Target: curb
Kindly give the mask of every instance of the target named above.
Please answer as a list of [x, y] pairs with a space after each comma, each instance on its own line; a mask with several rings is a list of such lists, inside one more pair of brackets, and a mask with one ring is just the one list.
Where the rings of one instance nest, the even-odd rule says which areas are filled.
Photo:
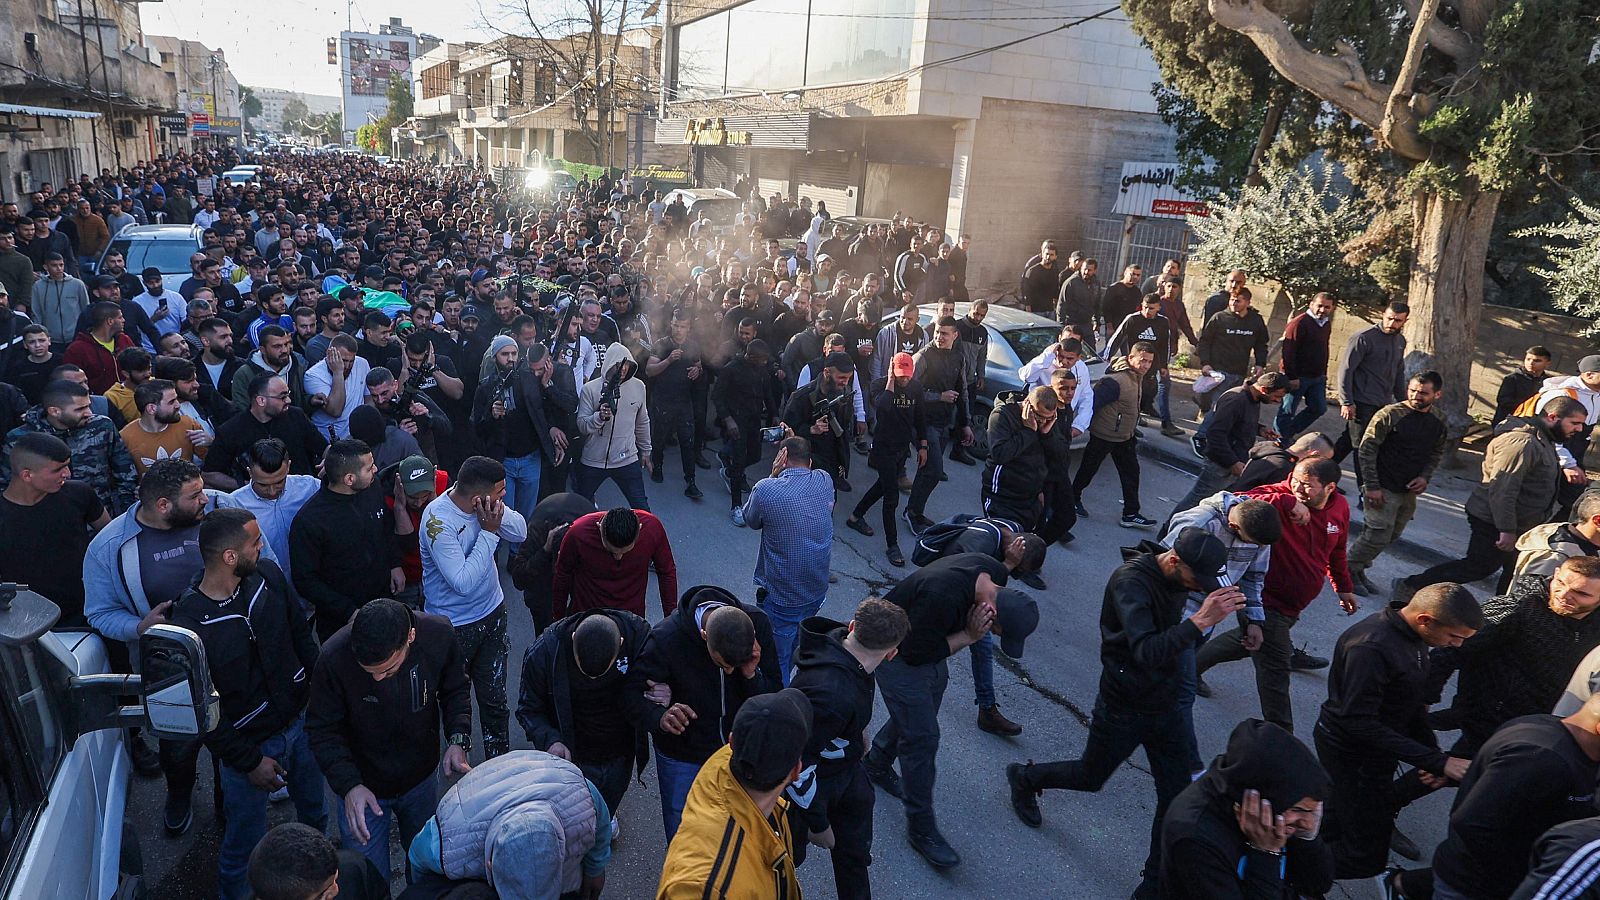
[[[1139, 455], [1150, 458], [1187, 473], [1197, 476], [1203, 467], [1192, 453], [1182, 453], [1140, 438], [1135, 447]], [[1389, 551], [1397, 551], [1428, 566], [1456, 559], [1455, 555], [1443, 552], [1435, 547], [1418, 543], [1403, 537], [1389, 546]], [[1351, 536], [1357, 535], [1365, 525], [1359, 521], [1351, 521]]]

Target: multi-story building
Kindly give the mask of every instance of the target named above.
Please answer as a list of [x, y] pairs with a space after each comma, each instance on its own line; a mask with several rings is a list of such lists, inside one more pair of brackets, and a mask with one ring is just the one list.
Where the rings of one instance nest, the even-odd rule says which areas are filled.
[[345, 132], [352, 133], [362, 125], [379, 121], [388, 113], [388, 88], [395, 77], [409, 82], [412, 62], [419, 54], [439, 45], [439, 40], [429, 35], [419, 35], [399, 18], [390, 18], [388, 23], [380, 25], [377, 33], [342, 31], [338, 39], [337, 60], [340, 67], [342, 91], [341, 103]]
[[695, 177], [703, 185], [732, 187], [742, 178], [762, 194], [825, 200], [832, 214], [884, 217], [900, 212], [973, 236], [968, 273], [969, 286], [1014, 286], [1022, 263], [1044, 237], [1078, 241], [1088, 218], [1111, 214], [1124, 162], [1174, 159], [1173, 136], [1157, 116], [1151, 87], [1161, 79], [1154, 61], [1119, 12], [1081, 21], [1066, 12], [1055, 19], [1019, 15], [1014, 5], [994, 0], [668, 0], [657, 142], [691, 147]]
[[130, 165], [178, 147], [161, 123], [174, 120], [178, 111], [173, 80], [161, 69], [153, 50], [146, 46], [137, 3], [120, 0], [85, 0], [81, 3], [52, 0], [5, 0], [0, 3], [0, 198], [13, 199], [48, 183], [56, 187], [81, 174]]
[[644, 26], [623, 31], [614, 67], [606, 62], [601, 79], [609, 88], [597, 92], [594, 72], [580, 69], [576, 60], [585, 57], [586, 35], [555, 42], [511, 35], [481, 44], [445, 44], [420, 58], [412, 69], [415, 92], [414, 118], [405, 136], [416, 142], [407, 153], [480, 161], [489, 166], [523, 167], [550, 160], [623, 167], [641, 139], [628, 131], [630, 117], [655, 104], [654, 76], [659, 67], [659, 27]]
[[239, 83], [229, 67], [223, 49], [212, 50], [199, 42], [168, 36], [149, 36], [149, 42], [159, 55], [160, 65], [172, 78], [176, 89], [178, 107], [188, 118], [187, 145], [193, 147], [209, 142], [224, 144], [242, 139], [241, 93]]
[[279, 88], [261, 87], [249, 88], [261, 102], [263, 112], [257, 117], [252, 119], [253, 126], [261, 131], [273, 133], [282, 133], [286, 130], [283, 115], [285, 106], [293, 100], [298, 100], [306, 106], [308, 115], [319, 115], [342, 112], [342, 100], [340, 96], [308, 94]]

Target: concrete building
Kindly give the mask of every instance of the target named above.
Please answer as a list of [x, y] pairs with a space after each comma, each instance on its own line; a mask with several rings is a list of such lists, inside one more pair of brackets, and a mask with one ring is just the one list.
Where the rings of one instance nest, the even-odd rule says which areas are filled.
[[283, 112], [286, 105], [292, 100], [298, 100], [305, 104], [310, 114], [319, 115], [330, 113], [340, 113], [342, 109], [342, 100], [340, 96], [307, 94], [278, 88], [262, 87], [250, 87], [262, 104], [262, 114], [251, 122], [260, 131], [280, 134], [284, 132]]
[[157, 51], [162, 69], [172, 77], [176, 90], [178, 107], [188, 117], [188, 136], [182, 143], [186, 147], [204, 146], [209, 143], [232, 143], [242, 138], [241, 96], [239, 83], [229, 67], [223, 49], [212, 50], [199, 42], [168, 36], [149, 36], [149, 44]]
[[142, 31], [137, 3], [106, 0], [60, 3], [55, 0], [6, 0], [0, 3], [0, 198], [13, 199], [47, 182], [57, 187], [80, 174], [131, 165], [177, 148], [161, 121], [178, 113], [173, 80], [162, 70]]
[[[593, 103], [592, 79], [571, 67], [574, 57], [583, 56], [581, 38], [551, 44], [529, 37], [508, 36], [481, 44], [445, 44], [419, 58], [414, 68], [415, 114], [405, 138], [415, 142], [404, 150], [409, 156], [439, 154], [441, 158], [479, 160], [490, 166], [524, 167], [551, 160], [622, 167], [633, 157], [647, 156], [655, 162], [653, 129], [631, 129], [641, 110], [654, 108], [654, 74], [659, 68], [660, 28], [648, 25], [623, 32], [615, 70], [606, 73], [618, 87], [612, 98], [611, 129], [607, 129]], [[676, 147], [673, 162], [681, 162], [685, 153]]]
[[1124, 162], [1174, 159], [1173, 136], [1156, 114], [1151, 87], [1161, 79], [1152, 57], [1120, 15], [1091, 20], [998, 50], [984, 51], [1072, 21], [1019, 20], [1014, 6], [995, 0], [779, 0], [699, 0], [692, 4], [668, 3], [658, 141], [691, 147], [694, 175], [701, 185], [731, 187], [742, 177], [761, 193], [825, 200], [832, 214], [887, 217], [898, 211], [973, 237], [967, 282], [974, 287], [1014, 289], [1021, 265], [1044, 238], [1062, 239], [1069, 248], [1086, 237], [1088, 219], [1112, 215]]
[[412, 62], [419, 54], [438, 46], [440, 40], [430, 35], [419, 35], [399, 18], [390, 18], [386, 24], [380, 25], [377, 33], [344, 31], [339, 35], [338, 50], [342, 90], [341, 105], [345, 131], [352, 134], [359, 126], [382, 119], [388, 111], [387, 91], [392, 80], [397, 77], [409, 82]]

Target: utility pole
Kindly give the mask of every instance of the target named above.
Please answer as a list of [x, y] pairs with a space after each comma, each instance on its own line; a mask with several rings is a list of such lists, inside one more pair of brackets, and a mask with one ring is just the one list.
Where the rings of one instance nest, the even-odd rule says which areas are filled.
[[[105, 52], [103, 30], [96, 25], [96, 38], [100, 53], [102, 80], [108, 119], [108, 133], [115, 161], [119, 169], [121, 168], [120, 148], [117, 143], [117, 139], [109, 81], [109, 75], [105, 62]], [[92, 0], [92, 8], [96, 24], [99, 20], [97, 4], [98, 0]], [[82, 25], [81, 4], [80, 0], [80, 26]]]
[[[86, 90], [92, 93], [92, 83], [89, 60], [86, 27], [86, 21], [83, 4], [83, 0], [77, 0], [80, 38], [84, 75], [84, 85]], [[90, 125], [95, 168], [98, 173], [102, 169], [99, 147], [99, 130], [94, 119], [90, 119]], [[115, 125], [108, 117], [106, 127], [111, 128]]]

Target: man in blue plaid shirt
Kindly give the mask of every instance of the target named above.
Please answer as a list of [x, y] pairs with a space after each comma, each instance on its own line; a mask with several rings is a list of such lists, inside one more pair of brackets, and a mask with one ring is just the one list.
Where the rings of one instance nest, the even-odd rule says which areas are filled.
[[828, 590], [833, 526], [834, 484], [829, 473], [811, 469], [811, 448], [806, 438], [796, 436], [785, 426], [787, 436], [779, 445], [771, 476], [758, 482], [743, 505], [745, 526], [761, 530], [762, 538], [754, 575], [759, 608], [769, 617], [778, 654], [778, 663], [785, 685], [791, 676], [791, 657], [797, 641], [799, 622], [818, 613]]

